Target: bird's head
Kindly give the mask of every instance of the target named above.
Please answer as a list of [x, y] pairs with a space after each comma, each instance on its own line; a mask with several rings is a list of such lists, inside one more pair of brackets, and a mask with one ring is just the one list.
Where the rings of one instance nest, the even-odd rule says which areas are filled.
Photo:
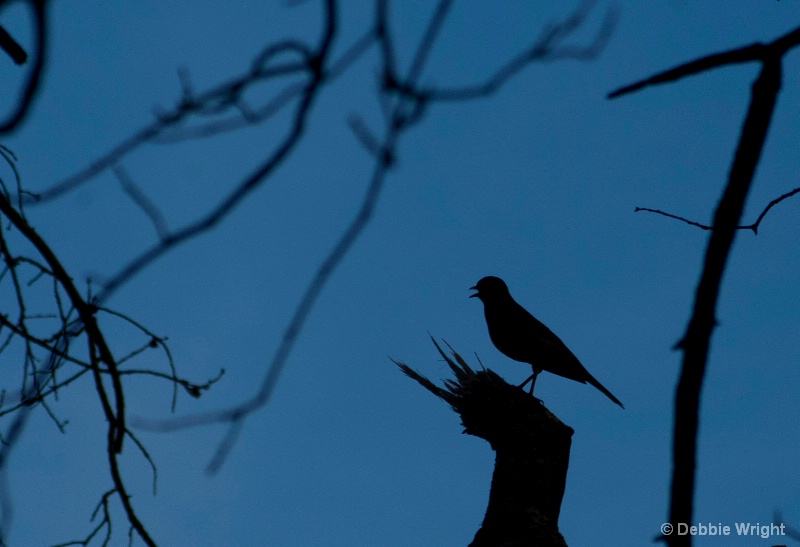
[[479, 280], [476, 285], [469, 289], [478, 291], [469, 297], [476, 297], [485, 302], [488, 300], [493, 300], [499, 297], [509, 296], [509, 290], [505, 282], [500, 278], [492, 276], [488, 276]]

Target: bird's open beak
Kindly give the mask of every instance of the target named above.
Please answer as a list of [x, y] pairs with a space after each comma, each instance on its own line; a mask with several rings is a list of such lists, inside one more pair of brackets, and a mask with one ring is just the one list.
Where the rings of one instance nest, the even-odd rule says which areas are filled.
[[[478, 291], [477, 285], [472, 287], [471, 286], [469, 290], [473, 290]], [[470, 295], [470, 298], [474, 297], [478, 297], [479, 292], [475, 292], [477, 293]]]

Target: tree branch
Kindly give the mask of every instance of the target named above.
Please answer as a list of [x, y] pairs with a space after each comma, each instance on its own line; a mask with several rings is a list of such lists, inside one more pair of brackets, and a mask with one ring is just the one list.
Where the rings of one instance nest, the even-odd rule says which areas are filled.
[[[757, 235], [760, 224], [770, 210], [779, 203], [799, 193], [800, 193], [800, 188], [797, 188], [785, 193], [769, 202], [769, 203], [760, 214], [757, 218], [755, 222], [749, 225], [740, 225], [736, 226], [736, 230], [750, 230]], [[713, 226], [707, 225], [690, 220], [683, 217], [656, 209], [641, 207], [635, 207], [634, 212], [649, 212], [678, 220], [695, 227], [705, 230], [714, 230]]]

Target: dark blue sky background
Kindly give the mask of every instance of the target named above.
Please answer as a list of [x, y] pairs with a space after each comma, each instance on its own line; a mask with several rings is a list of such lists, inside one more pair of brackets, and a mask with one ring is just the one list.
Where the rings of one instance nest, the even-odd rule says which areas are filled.
[[[619, 2], [620, 18], [606, 51], [592, 63], [568, 61], [532, 65], [491, 98], [432, 106], [421, 123], [405, 135], [374, 218], [333, 276], [313, 310], [269, 405], [250, 417], [224, 468], [213, 478], [203, 473], [226, 429], [214, 425], [169, 434], [138, 431], [159, 469], [156, 496], [148, 464], [129, 445], [123, 459], [139, 515], [160, 545], [399, 546], [468, 544], [481, 522], [488, 498], [494, 456], [486, 442], [464, 435], [450, 408], [401, 374], [388, 357], [402, 360], [436, 381], [449, 375], [426, 334], [444, 338], [471, 363], [482, 362], [515, 384], [527, 377], [530, 368], [504, 358], [489, 342], [480, 305], [466, 290], [485, 274], [504, 277], [518, 301], [549, 326], [627, 407], [622, 411], [593, 388], [546, 374], [537, 381], [537, 396], [575, 432], [560, 527], [570, 546], [648, 545], [667, 517], [673, 402], [681, 355], [671, 349], [686, 328], [708, 234], [684, 224], [633, 210], [650, 206], [708, 223], [722, 190], [758, 66], [731, 67], [613, 101], [604, 98], [611, 90], [694, 58], [785, 34], [800, 23], [797, 1], [702, 2]], [[226, 368], [224, 379], [199, 400], [180, 397], [178, 416], [222, 408], [256, 392], [288, 321], [313, 273], [355, 213], [373, 165], [346, 122], [357, 113], [377, 132], [382, 122], [376, 90], [379, 61], [374, 48], [324, 92], [312, 112], [305, 140], [283, 167], [213, 231], [180, 247], [128, 282], [108, 303], [168, 338], [180, 373], [200, 383]], [[36, 192], [66, 178], [154, 119], [153, 110], [171, 108], [181, 96], [177, 69], [184, 66], [199, 91], [244, 71], [264, 45], [291, 36], [316, 42], [320, 21], [319, 2], [146, 2], [52, 2], [48, 67], [29, 120], [3, 143], [17, 153], [24, 187]], [[799, 394], [800, 268], [796, 198], [772, 210], [757, 235], [740, 233], [726, 273], [702, 405], [696, 512], [697, 523], [769, 523], [778, 509], [789, 524], [800, 525]], [[105, 423], [89, 379], [64, 391], [53, 409], [70, 423], [63, 436], [43, 412], [36, 413], [11, 461], [9, 484], [15, 510], [10, 545], [47, 545], [86, 536], [92, 510], [109, 483], [104, 448]], [[120, 162], [175, 229], [200, 216], [268, 154], [289, 121], [284, 113], [266, 124], [204, 140], [146, 145]], [[58, 201], [29, 210], [29, 218], [78, 279], [109, 275], [156, 240], [151, 225], [108, 170]], [[572, 6], [513, 1], [489, 3], [457, 2], [420, 81], [432, 85], [474, 84], [535, 39], [543, 25], [570, 12]], [[783, 92], [745, 214], [750, 223], [771, 199], [800, 185], [800, 52], [786, 57]], [[432, 2], [403, 2], [392, 9], [391, 24], [404, 67], [430, 15]], [[171, 391], [167, 384], [141, 379], [130, 381], [129, 413], [151, 419], [168, 417]], [[340, 53], [369, 25], [372, 4], [345, 3], [336, 49]], [[103, 321], [120, 355], [142, 342], [133, 330], [109, 318]], [[29, 34], [26, 11], [15, 4], [4, 9], [0, 21], [24, 43]], [[764, 546], [785, 543], [784, 538], [697, 538], [696, 545]], [[610, 5], [602, 2], [570, 44], [589, 43]], [[0, 69], [6, 91], [21, 72], [4, 57]], [[142, 354], [137, 365], [167, 369], [160, 353]], [[116, 508], [114, 545], [126, 544], [123, 515]], [[255, 104], [276, 90], [268, 86], [248, 96]], [[14, 97], [7, 90], [0, 103], [6, 109]]]

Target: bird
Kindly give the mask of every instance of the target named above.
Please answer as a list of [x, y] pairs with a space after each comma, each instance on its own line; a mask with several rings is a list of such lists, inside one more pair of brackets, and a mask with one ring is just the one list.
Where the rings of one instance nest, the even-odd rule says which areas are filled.
[[533, 374], [518, 387], [523, 388], [529, 381], [531, 396], [539, 372], [546, 371], [582, 383], [589, 383], [622, 408], [623, 404], [593, 376], [589, 372], [558, 336], [514, 300], [505, 282], [498, 277], [489, 276], [481, 278], [470, 290], [478, 291], [469, 297], [476, 297], [483, 302], [485, 317], [491, 341], [498, 350], [511, 359], [532, 365]]

